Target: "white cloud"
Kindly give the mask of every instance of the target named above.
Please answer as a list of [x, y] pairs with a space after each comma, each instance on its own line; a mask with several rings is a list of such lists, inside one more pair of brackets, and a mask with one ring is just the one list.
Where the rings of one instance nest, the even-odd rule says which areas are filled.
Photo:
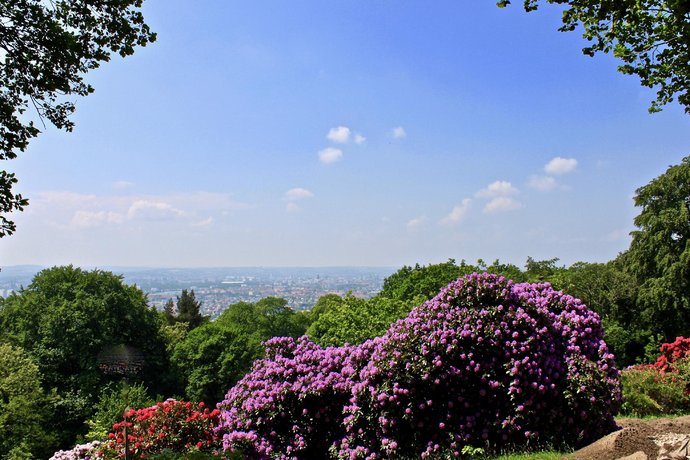
[[545, 176], [534, 175], [529, 178], [528, 185], [529, 187], [537, 190], [546, 192], [555, 189], [558, 185], [557, 181], [553, 177]]
[[472, 200], [470, 198], [466, 198], [462, 200], [461, 204], [454, 206], [450, 213], [441, 220], [440, 223], [445, 224], [454, 224], [462, 221], [468, 212], [470, 208]]
[[37, 193], [35, 198], [31, 203], [37, 202], [51, 206], [58, 207], [71, 207], [92, 205], [98, 201], [97, 196], [64, 191], [48, 191]]
[[121, 230], [150, 231], [149, 225], [155, 226], [162, 222], [174, 221], [176, 225], [188, 225], [192, 227], [206, 227], [215, 223], [217, 219], [226, 219], [237, 211], [252, 208], [249, 204], [236, 201], [230, 194], [200, 191], [159, 195], [123, 195], [116, 192], [105, 195], [91, 195], [62, 191], [49, 191], [36, 194], [29, 209], [32, 217], [45, 226], [49, 226], [60, 231], [107, 228], [114, 225], [121, 226]]
[[354, 138], [354, 142], [359, 145], [363, 144], [366, 140], [366, 137], [358, 133], [359, 134], [356, 134]]
[[514, 210], [521, 208], [521, 203], [517, 201], [510, 197], [503, 196], [499, 196], [492, 199], [485, 205], [484, 210], [485, 213], [493, 213], [509, 211]]
[[167, 220], [173, 218], [183, 217], [185, 213], [166, 202], [145, 200], [135, 200], [128, 209], [127, 216], [130, 219], [157, 220]]
[[349, 140], [351, 132], [349, 128], [344, 126], [340, 126], [338, 127], [330, 129], [326, 137], [329, 140], [336, 143], [347, 143]]
[[235, 201], [231, 194], [223, 193], [200, 191], [195, 192], [179, 193], [161, 196], [156, 196], [143, 199], [149, 199], [171, 203], [177, 208], [187, 210], [188, 214], [203, 211], [214, 211], [218, 210], [227, 211], [231, 211], [242, 210], [252, 208], [252, 205], [246, 203]]
[[393, 129], [391, 133], [393, 138], [396, 139], [401, 139], [406, 138], [407, 135], [405, 130], [403, 127], [399, 126], [394, 128]]
[[134, 186], [134, 183], [128, 181], [120, 180], [121, 181], [116, 181], [112, 183], [112, 187], [116, 189], [125, 189], [130, 188]]
[[422, 226], [423, 226], [426, 221], [426, 217], [424, 216], [419, 216], [408, 221], [406, 224], [407, 229], [413, 231], [418, 229]]
[[569, 158], [555, 157], [547, 163], [544, 167], [544, 171], [549, 174], [558, 175], [569, 173], [575, 170], [577, 166], [577, 160], [573, 158]]
[[296, 187], [289, 190], [284, 194], [284, 199], [290, 201], [295, 201], [307, 198], [310, 198], [314, 196], [312, 192], [306, 189], [300, 187]]
[[209, 216], [209, 217], [200, 221], [194, 222], [191, 225], [194, 227], [208, 227], [212, 225], [215, 221], [215, 219], [211, 216]]
[[318, 152], [319, 159], [322, 163], [329, 164], [337, 161], [341, 159], [343, 155], [342, 150], [332, 147], [328, 147]]
[[109, 224], [119, 224], [123, 223], [125, 219], [123, 215], [118, 213], [105, 211], [93, 212], [78, 210], [74, 214], [70, 222], [70, 226], [77, 228], [90, 228], [97, 227]]
[[292, 213], [300, 211], [301, 209], [297, 204], [293, 202], [289, 202], [286, 206], [286, 211], [290, 213]]
[[495, 181], [487, 186], [485, 189], [483, 189], [476, 193], [476, 197], [489, 198], [512, 195], [519, 193], [519, 190], [513, 186], [510, 182], [506, 181]]

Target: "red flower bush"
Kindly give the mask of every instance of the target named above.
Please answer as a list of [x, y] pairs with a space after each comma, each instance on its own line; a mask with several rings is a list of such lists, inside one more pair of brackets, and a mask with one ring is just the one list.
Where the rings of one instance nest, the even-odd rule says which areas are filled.
[[622, 410], [624, 414], [638, 416], [677, 414], [687, 413], [690, 403], [690, 338], [677, 337], [675, 341], [662, 344], [660, 348], [661, 354], [653, 364], [642, 364], [634, 366], [625, 370], [622, 376], [623, 392], [624, 396]]
[[165, 450], [182, 453], [195, 450], [199, 451], [210, 452], [220, 447], [219, 439], [214, 433], [214, 427], [219, 423], [219, 410], [205, 408], [203, 402], [196, 405], [186, 402], [169, 399], [147, 408], [127, 411], [123, 421], [113, 425], [109, 438], [102, 451], [105, 458], [124, 458], [125, 440], [124, 430], [127, 426], [127, 435], [129, 442], [129, 455], [133, 458], [145, 458], [151, 454], [159, 453]]
[[662, 344], [660, 348], [661, 354], [652, 366], [654, 368], [661, 372], [674, 372], [675, 370], [672, 363], [674, 363], [688, 357], [690, 354], [690, 338], [679, 337], [678, 336], [674, 342]]

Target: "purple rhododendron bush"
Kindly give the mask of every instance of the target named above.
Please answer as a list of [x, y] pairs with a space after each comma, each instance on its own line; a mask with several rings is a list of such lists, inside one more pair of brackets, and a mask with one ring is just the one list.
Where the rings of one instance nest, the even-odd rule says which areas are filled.
[[465, 446], [484, 447], [487, 451], [584, 444], [612, 431], [620, 399], [619, 374], [604, 341], [600, 318], [578, 300], [552, 289], [549, 284], [517, 284], [493, 274], [472, 274], [451, 283], [434, 297], [391, 326], [385, 335], [356, 346], [321, 348], [305, 337], [296, 340], [283, 338], [269, 340], [265, 357], [254, 364], [253, 370], [228, 392], [226, 400], [219, 404], [225, 450], [243, 452], [248, 458], [424, 458], [439, 454], [459, 456]]

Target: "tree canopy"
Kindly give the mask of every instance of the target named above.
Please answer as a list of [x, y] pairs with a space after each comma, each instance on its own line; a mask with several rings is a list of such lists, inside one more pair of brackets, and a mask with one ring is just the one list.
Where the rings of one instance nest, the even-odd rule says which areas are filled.
[[[24, 349], [36, 363], [41, 374], [44, 390], [56, 389], [61, 399], [53, 414], [65, 437], [64, 442], [71, 441], [82, 427], [84, 419], [89, 416], [101, 387], [110, 381], [121, 379], [124, 375], [133, 380], [142, 382], [155, 391], [165, 391], [167, 384], [165, 370], [168, 366], [165, 343], [160, 333], [160, 315], [148, 306], [145, 294], [138, 288], [124, 284], [120, 276], [100, 270], [86, 271], [68, 266], [48, 269], [37, 274], [29, 286], [0, 301], [0, 339]], [[103, 364], [118, 372], [125, 355], [120, 351], [140, 353], [140, 366], [126, 374], [103, 371]]]
[[[0, 160], [9, 160], [26, 150], [30, 140], [41, 132], [35, 120], [25, 114], [31, 106], [44, 126], [46, 120], [59, 129], [72, 130], [74, 125], [70, 118], [76, 107], [66, 96], [87, 96], [95, 89], [84, 80], [85, 74], [110, 60], [111, 54], [116, 53], [123, 57], [133, 54], [135, 47], [143, 46], [155, 40], [156, 36], [145, 23], [140, 8], [144, 0], [115, 0], [89, 1], [57, 0], [48, 2], [40, 0], [0, 0], [0, 124]], [[22, 210], [29, 201], [11, 190], [17, 182], [15, 175], [2, 169], [0, 173], [0, 237], [12, 234], [16, 228], [14, 222], [2, 214]]]
[[[685, 109], [685, 113], [690, 113], [690, 2], [682, 0], [546, 0], [546, 3], [563, 5], [562, 25], [559, 31], [573, 31], [581, 28], [583, 36], [589, 43], [583, 50], [584, 55], [592, 56], [599, 52], [610, 53], [623, 62], [617, 69], [622, 73], [638, 76], [642, 85], [657, 90], [656, 98], [649, 108], [650, 112], [656, 112], [676, 98]], [[543, 1], [537, 0], [524, 0], [524, 7], [527, 12], [536, 10]], [[496, 5], [504, 8], [511, 0], [499, 0]]]
[[676, 335], [687, 334], [687, 326], [690, 322], [690, 156], [684, 158], [679, 165], [672, 166], [664, 173], [636, 191], [635, 204], [642, 209], [634, 221], [638, 229], [632, 232], [632, 241], [627, 256], [629, 271], [637, 278], [639, 286], [639, 312], [648, 323], [656, 326], [658, 332], [662, 333], [665, 339], [673, 339]]
[[11, 346], [5, 343], [0, 343], [0, 458], [14, 458], [20, 454], [46, 457], [50, 455], [53, 439], [45, 428], [45, 421], [49, 397], [44, 392], [41, 386], [41, 377], [38, 367], [23, 349]]
[[376, 296], [409, 302], [418, 305], [436, 295], [442, 287], [464, 275], [476, 272], [487, 272], [501, 275], [516, 282], [523, 282], [529, 279], [551, 275], [556, 268], [555, 263], [558, 259], [543, 261], [538, 261], [528, 257], [525, 273], [518, 267], [509, 263], [502, 263], [497, 259], [489, 266], [480, 258], [475, 265], [469, 264], [463, 259], [459, 264], [453, 259], [449, 259], [445, 262], [421, 266], [417, 263], [414, 267], [404, 266], [384, 280], [382, 291]]
[[201, 314], [201, 301], [197, 301], [194, 290], [183, 289], [180, 296], [177, 297], [176, 305], [171, 298], [165, 304], [163, 312], [165, 319], [169, 325], [177, 323], [182, 323], [190, 330], [198, 327], [203, 323], [209, 320]]
[[341, 346], [346, 343], [355, 344], [361, 343], [368, 339], [385, 334], [393, 322], [406, 316], [416, 304], [412, 302], [382, 297], [375, 297], [369, 300], [347, 295], [338, 302], [331, 299], [329, 309], [320, 314], [307, 330], [307, 335], [315, 342], [323, 346]]
[[204, 401], [210, 404], [221, 400], [228, 388], [240, 379], [251, 367], [253, 361], [261, 355], [261, 342], [239, 328], [217, 321], [213, 321], [197, 328], [190, 332], [187, 337], [176, 345], [171, 358], [174, 366], [180, 378], [186, 397], [195, 401]]
[[453, 258], [445, 262], [423, 266], [417, 264], [413, 267], [409, 266], [404, 266], [396, 272], [385, 279], [381, 291], [377, 296], [405, 301], [412, 301], [416, 298], [419, 303], [436, 295], [440, 289], [461, 276], [476, 271], [476, 267], [466, 264], [464, 260], [458, 266]]

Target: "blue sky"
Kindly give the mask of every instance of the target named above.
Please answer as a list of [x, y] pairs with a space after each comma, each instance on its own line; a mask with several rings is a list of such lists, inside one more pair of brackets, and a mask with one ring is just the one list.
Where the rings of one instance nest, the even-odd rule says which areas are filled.
[[562, 263], [609, 260], [628, 247], [634, 215], [633, 192], [690, 153], [690, 119], [676, 103], [651, 116], [646, 110], [655, 93], [616, 71], [616, 61], [608, 56], [584, 57], [579, 33], [558, 33], [560, 10], [551, 5], [528, 15], [516, 5], [500, 10], [492, 2], [348, 1], [234, 2], [209, 0], [193, 4], [174, 0], [147, 0], [144, 10], [147, 21], [158, 34], [158, 41], [126, 59], [115, 58], [87, 77], [97, 92], [77, 101], [76, 130], [69, 134], [49, 128], [20, 157], [7, 165], [20, 178], [19, 190], [32, 201], [24, 213], [13, 215], [19, 227], [14, 236], [0, 240], [1, 264], [180, 266], [265, 266], [400, 265], [480, 258], [523, 264], [528, 255], [540, 259], [559, 257]]

